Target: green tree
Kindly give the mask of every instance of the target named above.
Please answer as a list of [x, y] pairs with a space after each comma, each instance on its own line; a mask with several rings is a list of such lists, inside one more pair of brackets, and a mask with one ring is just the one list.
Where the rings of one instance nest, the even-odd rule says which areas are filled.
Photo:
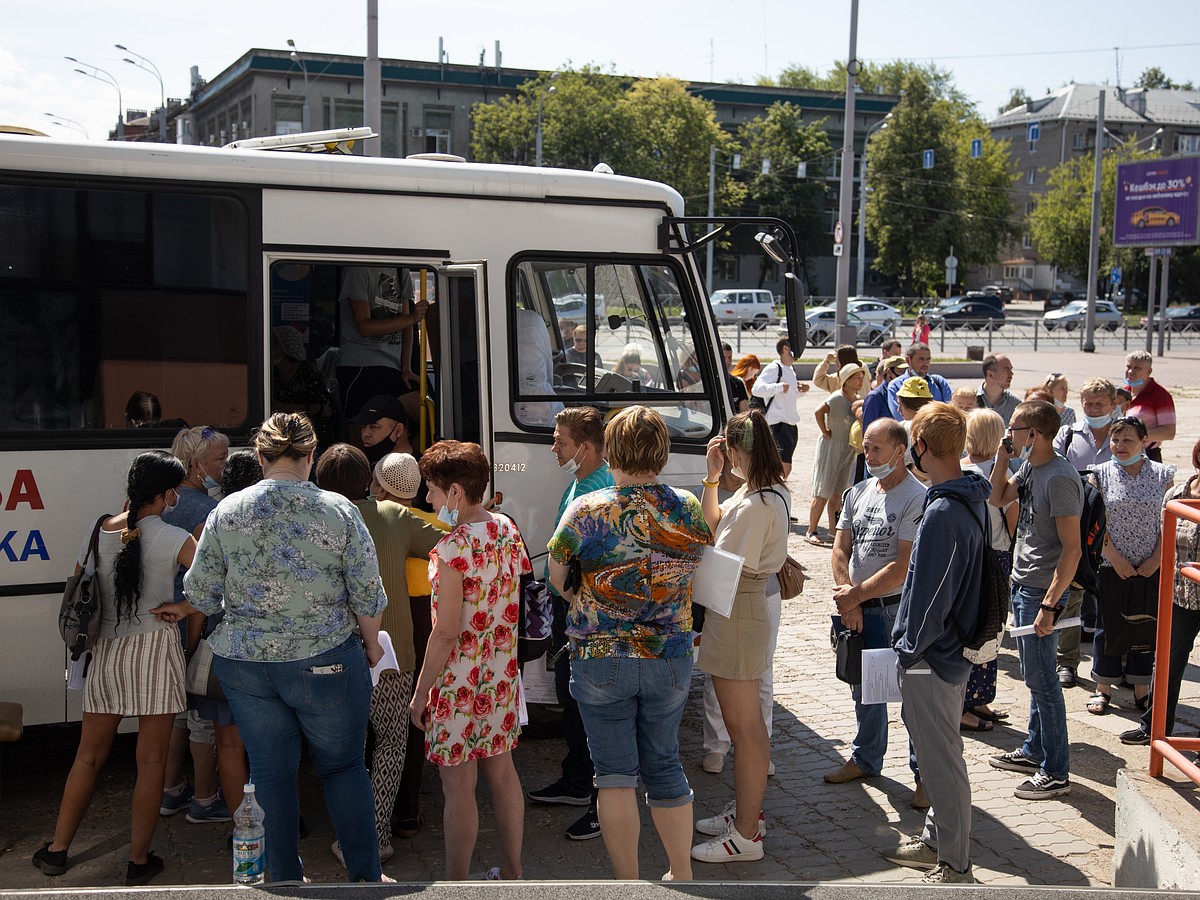
[[1010, 96], [1008, 100], [998, 108], [997, 113], [1001, 115], [1016, 107], [1029, 103], [1032, 99], [1023, 87], [1013, 87], [1010, 91]]
[[1179, 84], [1172, 79], [1158, 66], [1152, 66], [1143, 71], [1135, 83], [1135, 87], [1150, 89], [1178, 89], [1190, 91], [1196, 89], [1190, 80]]
[[[613, 167], [618, 173], [663, 182], [672, 186], [682, 194], [691, 214], [706, 212], [710, 164], [710, 147], [716, 146], [719, 158], [731, 155], [736, 145], [733, 137], [718, 124], [712, 102], [692, 95], [684, 82], [670, 77], [638, 80], [621, 98], [619, 113], [628, 129], [623, 153]], [[715, 203], [718, 212], [736, 209], [744, 197], [744, 189], [718, 166]]]
[[546, 165], [588, 170], [603, 160], [617, 168], [613, 162], [627, 141], [628, 125], [623, 121], [619, 103], [627, 88], [627, 82], [595, 67], [544, 74], [523, 83], [516, 95], [503, 97], [494, 103], [477, 103], [472, 109], [472, 155], [477, 161], [533, 165], [536, 161], [537, 113], [540, 99], [542, 110], [543, 138], [543, 159]]
[[[912, 61], [897, 59], [885, 62], [864, 62], [857, 77], [857, 85], [866, 93], [899, 94], [904, 88], [905, 79], [914, 74], [919, 74], [938, 97], [967, 106], [972, 104], [954, 84], [952, 73], [933, 64], [923, 64]], [[795, 64], [784, 69], [777, 78], [760, 78], [758, 84], [799, 89], [845, 92], [846, 72], [845, 61], [834, 61], [831, 69], [824, 76], [804, 64]]]
[[[1095, 161], [1094, 152], [1067, 160], [1050, 170], [1047, 177], [1047, 190], [1042, 194], [1029, 218], [1030, 232], [1035, 248], [1042, 259], [1086, 281], [1089, 263], [1092, 201]], [[1101, 271], [1109, 271], [1118, 261], [1118, 253], [1112, 244], [1111, 227], [1114, 220], [1117, 163], [1158, 157], [1160, 152], [1123, 148], [1105, 153], [1102, 163], [1100, 264]], [[1140, 252], [1136, 254], [1123, 253], [1122, 261], [1132, 277], [1138, 269], [1146, 270]]]
[[[928, 293], [944, 282], [944, 259], [952, 246], [963, 267], [993, 261], [1000, 246], [1012, 235], [1013, 200], [1010, 192], [1016, 176], [1004, 146], [990, 139], [983, 123], [963, 101], [955, 88], [947, 89], [943, 82], [931, 83], [919, 67], [909, 71], [902, 85], [904, 97], [894, 109], [887, 128], [876, 132], [870, 143], [868, 174], [869, 199], [866, 211], [866, 232], [878, 249], [874, 268], [901, 281], [902, 290], [916, 294]], [[982, 158], [970, 159], [970, 144], [976, 138], [983, 142]], [[922, 167], [926, 150], [934, 151], [934, 168]]]
[[[743, 172], [749, 174], [745, 209], [748, 214], [781, 217], [792, 225], [798, 239], [797, 260], [809, 282], [815, 275], [815, 258], [826, 253], [829, 241], [822, 222], [827, 185], [823, 179], [816, 177], [820, 169], [832, 159], [833, 152], [829, 137], [822, 127], [824, 119], [805, 122], [803, 108], [789, 103], [776, 103], [760, 116], [743, 126], [738, 135], [744, 149]], [[806, 164], [812, 176], [800, 178], [797, 172], [801, 163]], [[760, 287], [766, 267], [760, 270]], [[769, 164], [764, 174], [764, 160]]]
[[[683, 194], [691, 215], [707, 210], [710, 147], [715, 145], [721, 157], [730, 155], [735, 145], [732, 136], [718, 125], [712, 103], [689, 93], [684, 83], [670, 77], [630, 81], [592, 67], [542, 75], [523, 84], [516, 95], [473, 107], [472, 154], [477, 161], [531, 165], [536, 161], [537, 110], [541, 101], [544, 166], [587, 170], [604, 161], [618, 174], [661, 181]], [[718, 214], [738, 208], [745, 190], [721, 168], [717, 169], [716, 204]]]

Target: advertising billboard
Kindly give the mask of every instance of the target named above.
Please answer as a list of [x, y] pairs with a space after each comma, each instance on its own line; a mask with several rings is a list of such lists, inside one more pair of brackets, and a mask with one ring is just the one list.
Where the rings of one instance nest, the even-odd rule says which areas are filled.
[[1119, 247], [1158, 247], [1197, 244], [1198, 240], [1198, 220], [1200, 212], [1200, 157], [1137, 161], [1120, 164], [1117, 169], [1115, 208], [1114, 244]]

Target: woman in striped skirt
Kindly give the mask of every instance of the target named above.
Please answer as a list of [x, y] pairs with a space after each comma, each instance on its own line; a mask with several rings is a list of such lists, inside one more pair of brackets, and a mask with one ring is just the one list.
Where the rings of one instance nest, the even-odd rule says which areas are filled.
[[[125, 884], [142, 885], [163, 870], [163, 861], [149, 850], [158, 817], [164, 777], [167, 744], [175, 715], [185, 708], [183, 651], [175, 625], [156, 616], [156, 607], [172, 601], [176, 566], [190, 566], [197, 544], [188, 532], [163, 522], [160, 515], [177, 504], [185, 470], [175, 457], [160, 450], [140, 454], [130, 466], [127, 482], [128, 511], [105, 519], [100, 526], [95, 562], [101, 603], [101, 623], [84, 692], [82, 732], [77, 754], [66, 783], [53, 838], [33, 857], [33, 864], [50, 876], [67, 872], [67, 853], [89, 804], [98, 775], [107, 758], [122, 717], [138, 716], [137, 776], [133, 792], [130, 852]], [[89, 531], [80, 550], [76, 571], [81, 571], [91, 536]]]

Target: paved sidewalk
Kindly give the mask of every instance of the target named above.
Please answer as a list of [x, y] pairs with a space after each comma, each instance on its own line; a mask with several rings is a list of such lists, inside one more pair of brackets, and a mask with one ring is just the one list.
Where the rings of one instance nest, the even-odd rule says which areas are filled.
[[[792, 553], [806, 565], [811, 579], [800, 599], [786, 603], [776, 660], [775, 729], [772, 754], [778, 773], [769, 783], [765, 801], [768, 824], [765, 861], [721, 866], [696, 864], [697, 880], [818, 881], [917, 884], [921, 873], [887, 864], [878, 853], [900, 837], [919, 832], [924, 815], [908, 807], [913, 787], [907, 764], [906, 737], [897, 706], [890, 709], [890, 746], [882, 776], [845, 785], [826, 785], [820, 776], [844, 761], [855, 726], [849, 688], [835, 680], [828, 636], [832, 581], [827, 550], [808, 545], [792, 536]], [[997, 707], [1012, 711], [1011, 725], [987, 734], [963, 735], [975, 803], [973, 857], [978, 880], [991, 885], [1108, 885], [1111, 880], [1116, 770], [1126, 766], [1145, 770], [1148, 748], [1121, 746], [1116, 735], [1132, 726], [1137, 714], [1129, 691], [1117, 690], [1111, 715], [1091, 716], [1083, 708], [1090, 689], [1080, 686], [1067, 691], [1073, 789], [1069, 797], [1039, 802], [1017, 800], [1011, 792], [1022, 776], [989, 768], [987, 756], [1017, 747], [1023, 737], [1029, 696], [1021, 683], [1011, 641], [1001, 655]], [[11, 888], [119, 886], [128, 849], [128, 795], [133, 779], [132, 740], [120, 739], [72, 851], [72, 868], [61, 878], [49, 879], [30, 865], [30, 856], [52, 832], [63, 781], [72, 758], [77, 731], [67, 728], [35, 733], [19, 744], [4, 745], [0, 805], [0, 885]], [[528, 879], [604, 880], [611, 876], [602, 841], [568, 842], [563, 833], [582, 809], [528, 805], [525, 822], [525, 874]], [[229, 882], [229, 825], [191, 825], [181, 816], [161, 820], [154, 847], [168, 864], [157, 885]], [[435, 773], [427, 768], [423, 804], [427, 825], [414, 841], [396, 840], [396, 855], [383, 871], [402, 882], [434, 881], [442, 871], [441, 799]], [[681, 732], [682, 756], [696, 796], [696, 818], [714, 814], [732, 797], [732, 758], [719, 777], [701, 772], [701, 681], [696, 677]], [[1167, 446], [1166, 458], [1190, 472], [1190, 449], [1200, 432], [1200, 361], [1178, 355], [1156, 364], [1156, 377], [1176, 392], [1181, 422], [1179, 439]], [[1123, 354], [1014, 354], [1017, 390], [1042, 381], [1047, 371], [1066, 371], [1074, 388], [1093, 372], [1117, 379], [1122, 375]], [[302, 803], [311, 836], [301, 843], [307, 871], [314, 881], [337, 881], [345, 875], [328, 850], [333, 838], [314, 776], [305, 769]], [[515, 757], [526, 790], [540, 787], [557, 778], [562, 742], [526, 734]], [[802, 438], [792, 480], [796, 516], [806, 519], [815, 439], [812, 412], [820, 402], [815, 391], [800, 400]], [[473, 872], [498, 863], [498, 841], [481, 784], [481, 829]], [[642, 878], [657, 879], [667, 866], [647, 814], [642, 813]], [[1180, 725], [1200, 725], [1200, 670], [1190, 669], [1181, 698]]]

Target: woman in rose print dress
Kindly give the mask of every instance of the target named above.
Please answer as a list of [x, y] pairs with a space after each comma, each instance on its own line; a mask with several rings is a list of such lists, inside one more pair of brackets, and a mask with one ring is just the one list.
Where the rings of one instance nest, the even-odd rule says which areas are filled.
[[436, 443], [420, 458], [420, 471], [427, 484], [429, 501], [451, 530], [430, 553], [434, 625], [409, 711], [413, 722], [426, 732], [426, 757], [439, 768], [445, 801], [446, 880], [466, 880], [479, 828], [475, 789], [480, 771], [489, 782], [501, 845], [501, 865], [487, 871], [487, 878], [520, 879], [524, 797], [511, 755], [519, 735], [516, 642], [521, 574], [532, 570], [517, 529], [507, 518], [487, 512], [481, 505], [492, 467], [479, 445], [448, 440]]

